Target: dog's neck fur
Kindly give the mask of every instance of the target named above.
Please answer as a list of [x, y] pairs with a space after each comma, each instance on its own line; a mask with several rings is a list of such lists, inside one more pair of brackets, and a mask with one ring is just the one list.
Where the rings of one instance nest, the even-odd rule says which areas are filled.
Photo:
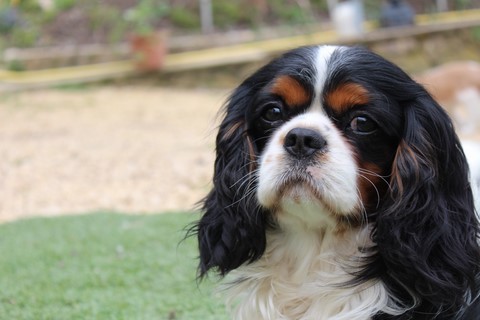
[[367, 320], [380, 311], [391, 314], [400, 314], [405, 310], [394, 302], [382, 282], [373, 280], [357, 284], [345, 284], [354, 279], [353, 273], [361, 264], [362, 253], [357, 249], [370, 245], [369, 227], [362, 227], [338, 232], [328, 228], [320, 230], [283, 230], [279, 229], [267, 231], [267, 248], [263, 256], [256, 262], [244, 265], [232, 273], [233, 279], [227, 286], [230, 304], [237, 304], [236, 319], [250, 320], [271, 319], [304, 319]]

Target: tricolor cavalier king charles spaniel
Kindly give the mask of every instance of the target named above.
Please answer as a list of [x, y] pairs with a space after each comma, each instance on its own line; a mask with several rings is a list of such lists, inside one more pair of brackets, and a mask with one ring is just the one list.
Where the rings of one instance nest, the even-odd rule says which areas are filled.
[[478, 188], [478, 177], [470, 177], [465, 154], [448, 115], [423, 88], [398, 67], [366, 49], [355, 47], [315, 46], [295, 49], [272, 61], [247, 78], [231, 95], [225, 106], [225, 115], [217, 136], [213, 188], [203, 202], [203, 216], [192, 229], [198, 236], [200, 255], [199, 273], [202, 278], [211, 269], [226, 278], [229, 299], [235, 304], [235, 318], [247, 320], [268, 319], [334, 319], [338, 320], [431, 319], [480, 319], [479, 282], [480, 269], [479, 226], [475, 212], [472, 188]]

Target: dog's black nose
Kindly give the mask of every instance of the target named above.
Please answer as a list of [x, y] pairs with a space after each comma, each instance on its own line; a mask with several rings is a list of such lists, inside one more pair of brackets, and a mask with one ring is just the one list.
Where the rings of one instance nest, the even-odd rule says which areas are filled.
[[326, 141], [318, 132], [311, 129], [301, 128], [294, 128], [288, 132], [285, 138], [284, 145], [285, 150], [290, 154], [298, 158], [305, 158], [309, 157], [318, 151], [324, 148], [327, 143]]

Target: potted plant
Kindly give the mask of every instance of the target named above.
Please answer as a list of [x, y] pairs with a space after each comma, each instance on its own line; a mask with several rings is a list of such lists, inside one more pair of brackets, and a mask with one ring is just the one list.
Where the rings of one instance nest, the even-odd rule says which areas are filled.
[[136, 67], [142, 71], [152, 71], [159, 70], [163, 65], [167, 51], [167, 31], [162, 29], [157, 29], [156, 26], [161, 18], [165, 16], [168, 12], [169, 7], [165, 4], [156, 3], [154, 0], [142, 0], [133, 8], [128, 11], [126, 18], [132, 25], [134, 30], [130, 37], [130, 44]]

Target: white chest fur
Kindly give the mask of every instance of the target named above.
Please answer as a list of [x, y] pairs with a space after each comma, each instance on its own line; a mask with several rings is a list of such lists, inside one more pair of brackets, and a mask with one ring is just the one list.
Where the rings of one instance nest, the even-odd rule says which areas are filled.
[[354, 285], [347, 283], [353, 279], [352, 271], [360, 265], [362, 255], [357, 248], [368, 245], [368, 229], [339, 233], [311, 231], [302, 233], [273, 232], [267, 235], [267, 250], [260, 260], [240, 268], [231, 275], [235, 278], [227, 285], [230, 303], [236, 306], [235, 318], [244, 320], [289, 319], [367, 320], [379, 311], [394, 314], [402, 313], [402, 307], [396, 306], [381, 281], [371, 281]]

